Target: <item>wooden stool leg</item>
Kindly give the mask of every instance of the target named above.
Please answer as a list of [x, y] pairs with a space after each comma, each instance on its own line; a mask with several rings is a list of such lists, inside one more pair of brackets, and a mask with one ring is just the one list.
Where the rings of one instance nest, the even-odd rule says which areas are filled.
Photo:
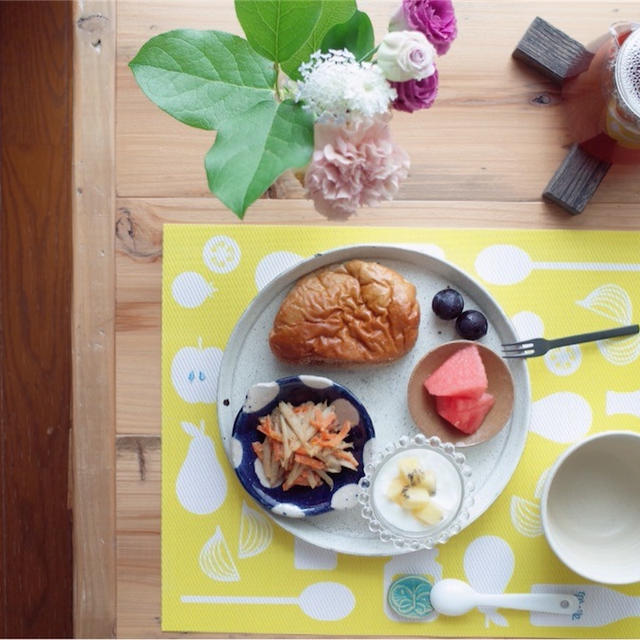
[[611, 164], [600, 160], [582, 150], [578, 145], [574, 143], [564, 160], [549, 182], [543, 193], [543, 198], [558, 205], [573, 215], [581, 213], [611, 166]]
[[588, 68], [594, 54], [590, 52], [580, 43], [539, 17], [536, 17], [513, 52], [512, 56], [530, 66], [555, 83], [560, 85], [567, 78], [577, 75]]

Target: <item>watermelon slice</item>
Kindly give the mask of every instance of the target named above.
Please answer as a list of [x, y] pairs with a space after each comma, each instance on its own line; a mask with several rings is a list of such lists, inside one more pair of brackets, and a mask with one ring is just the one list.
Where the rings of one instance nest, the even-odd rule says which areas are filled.
[[462, 396], [479, 399], [488, 388], [488, 382], [485, 369], [476, 345], [470, 345], [459, 350], [451, 356], [425, 380], [424, 386], [431, 395], [440, 396]]
[[484, 420], [494, 403], [494, 397], [488, 393], [484, 393], [479, 399], [475, 399], [466, 397], [458, 397], [440, 396], [436, 397], [436, 409], [439, 415], [449, 422], [454, 427], [467, 434], [475, 433]]

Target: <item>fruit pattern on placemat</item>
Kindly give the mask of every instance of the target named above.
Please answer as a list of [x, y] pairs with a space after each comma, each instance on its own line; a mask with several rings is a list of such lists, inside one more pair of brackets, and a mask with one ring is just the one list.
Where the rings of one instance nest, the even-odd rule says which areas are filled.
[[[539, 504], [545, 474], [558, 455], [571, 443], [598, 431], [617, 429], [640, 430], [640, 337], [558, 349], [528, 363], [532, 384], [533, 405], [527, 445], [513, 478], [488, 512], [441, 548], [393, 557], [365, 558], [343, 555], [302, 542], [277, 527], [240, 487], [220, 444], [215, 411], [217, 376], [228, 336], [253, 297], [278, 273], [328, 248], [364, 243], [395, 243], [445, 259], [459, 266], [491, 291], [511, 319], [520, 338], [560, 336], [630, 323], [640, 303], [638, 252], [640, 233], [331, 227], [168, 225], [164, 227], [162, 361], [162, 626], [164, 630], [233, 633], [368, 635], [636, 637], [640, 622], [640, 585], [606, 587], [586, 582], [560, 564], [546, 544], [541, 530]], [[401, 619], [390, 609], [385, 595], [392, 582], [402, 574], [420, 574], [432, 581], [450, 577], [467, 580], [477, 591], [496, 592], [572, 591], [580, 596], [581, 608], [573, 617], [481, 608], [454, 620], [430, 613], [423, 624]]]

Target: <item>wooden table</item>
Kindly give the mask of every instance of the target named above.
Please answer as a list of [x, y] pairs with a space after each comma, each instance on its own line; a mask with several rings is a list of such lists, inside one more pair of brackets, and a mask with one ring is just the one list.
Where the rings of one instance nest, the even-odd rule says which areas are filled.
[[[189, 128], [173, 120], [145, 99], [126, 64], [149, 37], [178, 27], [217, 29], [241, 34], [231, 0], [85, 0], [76, 4], [75, 131], [75, 372], [74, 376], [75, 530], [75, 623], [77, 635], [160, 636], [160, 326], [162, 223], [237, 223], [236, 217], [208, 192], [202, 160], [213, 139], [213, 133]], [[511, 52], [536, 14], [585, 43], [597, 38], [614, 20], [638, 18], [636, 1], [564, 0], [456, 0], [460, 35], [448, 55], [439, 61], [440, 93], [434, 108], [413, 115], [395, 114], [392, 127], [396, 141], [411, 154], [412, 171], [394, 203], [361, 211], [343, 224], [483, 227], [640, 229], [640, 184], [637, 169], [613, 167], [583, 215], [573, 217], [541, 201], [540, 194], [569, 146], [559, 91], [534, 72], [511, 59]], [[293, 176], [285, 176], [249, 210], [243, 224], [279, 223], [324, 225], [329, 222], [313, 210]], [[361, 0], [360, 6], [372, 16], [378, 39], [383, 33], [395, 0]]]

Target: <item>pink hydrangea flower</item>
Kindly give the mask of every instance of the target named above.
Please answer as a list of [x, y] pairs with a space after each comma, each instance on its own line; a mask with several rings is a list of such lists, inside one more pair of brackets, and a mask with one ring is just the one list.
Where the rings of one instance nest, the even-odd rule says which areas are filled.
[[393, 31], [411, 29], [422, 32], [435, 47], [438, 55], [444, 55], [448, 50], [452, 42], [457, 37], [457, 23], [453, 6], [452, 0], [402, 0], [402, 4], [391, 18], [389, 29]]
[[408, 177], [409, 156], [392, 141], [388, 124], [389, 116], [385, 115], [370, 119], [356, 119], [346, 123], [318, 122], [315, 126], [315, 151], [305, 176], [305, 187], [317, 210], [328, 217], [347, 216], [354, 213], [359, 206], [367, 205], [372, 206], [383, 200], [391, 200], [397, 192], [401, 181]]
[[428, 108], [432, 106], [437, 96], [439, 75], [436, 69], [435, 73], [428, 77], [420, 80], [411, 80], [404, 82], [391, 82], [392, 87], [396, 89], [397, 96], [392, 105], [394, 109], [411, 113], [417, 110]]

